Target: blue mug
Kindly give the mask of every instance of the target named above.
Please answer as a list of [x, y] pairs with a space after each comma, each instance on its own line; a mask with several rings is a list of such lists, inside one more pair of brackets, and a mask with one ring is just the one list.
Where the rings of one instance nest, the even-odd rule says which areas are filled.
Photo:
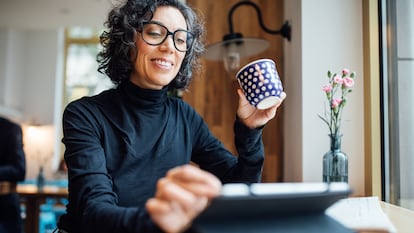
[[266, 109], [275, 105], [281, 101], [281, 95], [283, 91], [283, 86], [277, 71], [275, 62], [270, 59], [260, 59], [249, 63], [239, 70], [236, 75], [238, 82], [246, 97], [250, 104], [254, 106], [259, 109]]

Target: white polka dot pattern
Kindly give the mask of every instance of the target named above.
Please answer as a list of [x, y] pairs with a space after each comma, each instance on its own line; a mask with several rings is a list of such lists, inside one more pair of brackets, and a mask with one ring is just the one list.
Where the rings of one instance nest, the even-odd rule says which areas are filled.
[[244, 67], [238, 72], [236, 76], [241, 87], [242, 88], [247, 99], [252, 105], [257, 106], [260, 102], [269, 97], [279, 97], [283, 90], [282, 84], [278, 75], [275, 64], [272, 60], [268, 59], [261, 59], [248, 64]]

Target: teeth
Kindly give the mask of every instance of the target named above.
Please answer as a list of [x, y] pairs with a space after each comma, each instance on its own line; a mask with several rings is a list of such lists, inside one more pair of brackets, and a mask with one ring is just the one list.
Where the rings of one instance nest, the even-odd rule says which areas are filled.
[[164, 66], [172, 66], [172, 64], [168, 62], [160, 60], [155, 60], [156, 63], [161, 65]]

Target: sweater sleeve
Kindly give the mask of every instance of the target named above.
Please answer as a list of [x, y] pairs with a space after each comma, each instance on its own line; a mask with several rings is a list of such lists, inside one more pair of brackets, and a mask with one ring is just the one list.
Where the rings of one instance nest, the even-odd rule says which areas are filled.
[[238, 155], [234, 155], [226, 149], [222, 143], [213, 135], [200, 115], [194, 111], [190, 116], [192, 116], [190, 125], [192, 125], [193, 133], [193, 153], [192, 160], [202, 168], [216, 175], [223, 183], [236, 182], [253, 183], [260, 182], [261, 178], [262, 170], [264, 159], [264, 149], [262, 141], [262, 129], [251, 129], [247, 127], [236, 118], [234, 125], [235, 144]]
[[107, 233], [111, 232], [135, 233], [144, 232], [148, 233], [160, 231], [150, 219], [148, 214], [143, 206], [129, 207], [119, 206], [117, 196], [113, 189], [113, 183], [106, 166], [105, 152], [100, 142], [100, 128], [98, 123], [97, 114], [94, 114], [94, 109], [89, 109], [78, 102], [74, 102], [65, 109], [63, 117], [63, 129], [64, 133], [63, 142], [66, 146], [65, 155], [65, 160], [68, 166], [69, 182], [69, 203], [67, 207], [67, 214], [62, 217], [59, 223], [60, 228], [65, 229], [69, 232], [91, 232]]

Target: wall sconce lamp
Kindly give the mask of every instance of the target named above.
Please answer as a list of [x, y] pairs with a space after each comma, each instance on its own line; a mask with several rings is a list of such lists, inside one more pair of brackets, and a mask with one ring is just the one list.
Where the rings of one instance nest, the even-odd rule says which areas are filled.
[[269, 44], [268, 40], [257, 38], [244, 38], [242, 34], [233, 30], [233, 22], [232, 18], [234, 13], [237, 8], [243, 5], [250, 6], [256, 10], [258, 19], [261, 29], [270, 34], [279, 34], [290, 42], [291, 38], [291, 27], [287, 21], [283, 24], [279, 30], [273, 30], [266, 27], [263, 22], [260, 8], [254, 3], [250, 1], [241, 1], [232, 6], [228, 14], [229, 34], [224, 35], [222, 41], [213, 44], [206, 47], [206, 51], [203, 57], [209, 60], [215, 60], [219, 61], [223, 60], [226, 71], [231, 72], [237, 71], [240, 67], [240, 58], [248, 57], [260, 53], [268, 48]]

